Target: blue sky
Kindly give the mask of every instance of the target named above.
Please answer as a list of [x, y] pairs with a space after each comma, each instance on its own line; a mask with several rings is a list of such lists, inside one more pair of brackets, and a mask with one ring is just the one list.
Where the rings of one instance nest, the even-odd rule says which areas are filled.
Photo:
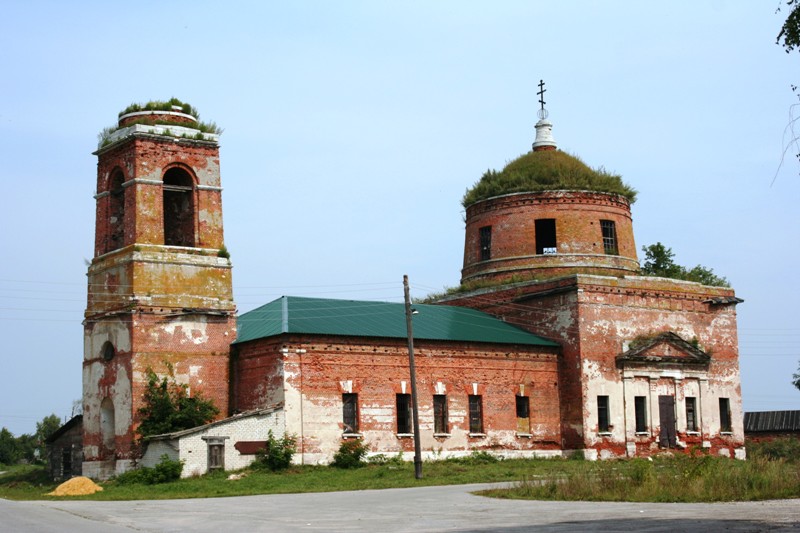
[[0, 183], [3, 189], [0, 217], [0, 424], [16, 434], [33, 431], [36, 421], [53, 412], [65, 418], [81, 394], [82, 316], [86, 301], [86, 264], [93, 252], [96, 135], [129, 103], [178, 96], [224, 128], [221, 145], [226, 241], [234, 263], [234, 290], [239, 310], [246, 311], [282, 295], [402, 301], [402, 275], [409, 274], [414, 297], [458, 284], [463, 256], [462, 194], [488, 168], [497, 168], [529, 149], [534, 136], [538, 79], [547, 82], [547, 104], [558, 147], [617, 174], [640, 192], [632, 214], [638, 247], [659, 241], [671, 247], [682, 265], [702, 264], [727, 277], [745, 302], [738, 307], [743, 398], [746, 410], [800, 409], [800, 393], [789, 384], [800, 358], [800, 329], [794, 316], [798, 293], [800, 164], [789, 156], [780, 167], [783, 133], [797, 98], [789, 88], [800, 81], [800, 53], [786, 54], [774, 41], [782, 20], [775, 2], [724, 1], [632, 2], [228, 2], [53, 2], [5, 1], [0, 26]]

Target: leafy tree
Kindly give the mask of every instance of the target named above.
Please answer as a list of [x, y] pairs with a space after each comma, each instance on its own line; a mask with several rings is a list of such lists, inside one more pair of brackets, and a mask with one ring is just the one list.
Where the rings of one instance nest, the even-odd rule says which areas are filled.
[[45, 457], [45, 446], [43, 442], [40, 443], [35, 435], [27, 434], [23, 434], [16, 438], [21, 459], [29, 463], [33, 463], [42, 462]]
[[697, 282], [705, 285], [726, 287], [730, 286], [726, 278], [714, 274], [713, 269], [698, 265], [690, 269], [675, 263], [673, 250], [658, 242], [649, 246], [643, 246], [642, 250], [645, 254], [641, 269], [641, 273], [645, 275], [663, 277]]
[[[796, 48], [800, 49], [800, 0], [786, 0], [786, 5], [790, 8], [790, 12], [781, 28], [775, 43], [782, 45], [788, 53]], [[781, 10], [779, 6], [777, 13]]]
[[642, 273], [646, 275], [673, 278], [679, 277], [681, 267], [674, 262], [674, 254], [671, 249], [666, 247], [662, 243], [658, 242], [649, 246], [645, 246], [641, 249], [645, 252], [645, 258], [642, 265]]
[[44, 441], [57, 430], [61, 427], [62, 424], [60, 419], [56, 414], [51, 414], [40, 421], [36, 423], [36, 432], [34, 436], [40, 444], [44, 444]]
[[20, 448], [18, 440], [14, 436], [7, 428], [3, 427], [0, 431], [0, 464], [11, 465], [17, 463], [22, 456], [22, 451]]
[[174, 432], [195, 427], [211, 422], [220, 410], [210, 401], [197, 392], [194, 396], [189, 396], [188, 385], [175, 383], [173, 370], [171, 365], [167, 365], [170, 374], [161, 378], [150, 368], [146, 369], [147, 385], [143, 397], [144, 405], [137, 411], [141, 421], [137, 431], [141, 437]]

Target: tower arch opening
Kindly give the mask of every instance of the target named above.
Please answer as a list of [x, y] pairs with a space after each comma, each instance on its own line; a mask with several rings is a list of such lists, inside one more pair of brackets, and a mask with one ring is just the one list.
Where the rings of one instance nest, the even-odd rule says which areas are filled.
[[113, 401], [109, 397], [105, 397], [101, 403], [100, 410], [100, 430], [102, 441], [102, 456], [108, 459], [114, 458], [116, 453], [115, 428], [115, 413]]
[[163, 205], [164, 245], [184, 246], [191, 247], [195, 246], [195, 196], [194, 181], [191, 175], [184, 169], [174, 166], [166, 171], [163, 178]]
[[116, 354], [116, 351], [112, 343], [107, 341], [102, 345], [101, 351], [102, 357], [104, 361], [108, 362], [112, 360]]
[[125, 205], [124, 182], [124, 176], [121, 170], [117, 168], [113, 172], [109, 184], [109, 216], [108, 220], [109, 228], [108, 239], [106, 248], [106, 252], [113, 251], [124, 246]]

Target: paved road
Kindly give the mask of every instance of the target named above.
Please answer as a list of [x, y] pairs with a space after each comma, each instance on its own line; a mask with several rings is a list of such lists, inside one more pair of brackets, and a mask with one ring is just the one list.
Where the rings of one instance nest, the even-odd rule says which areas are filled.
[[80, 501], [51, 501], [17, 502], [0, 499], [0, 531], [109, 533], [122, 532], [255, 532], [259, 531], [294, 532], [320, 531], [333, 532], [425, 532], [434, 531], [475, 532], [504, 531], [513, 533], [527, 531], [735, 531], [800, 531], [800, 500], [707, 504], [662, 504], [508, 501], [480, 497], [469, 493], [489, 485], [458, 486], [347, 492], [257, 496], [207, 499], [115, 502]]

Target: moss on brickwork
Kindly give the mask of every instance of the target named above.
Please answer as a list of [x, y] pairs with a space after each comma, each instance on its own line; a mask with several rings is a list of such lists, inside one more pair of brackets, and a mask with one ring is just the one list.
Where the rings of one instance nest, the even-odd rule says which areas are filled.
[[612, 193], [622, 195], [632, 203], [636, 200], [637, 191], [622, 181], [621, 176], [607, 172], [603, 169], [593, 169], [578, 158], [560, 150], [533, 151], [523, 155], [507, 164], [502, 171], [487, 170], [476, 184], [466, 192], [462, 202], [463, 206], [467, 207], [479, 201], [505, 194], [524, 192], [533, 192], [559, 190], [585, 190]]

